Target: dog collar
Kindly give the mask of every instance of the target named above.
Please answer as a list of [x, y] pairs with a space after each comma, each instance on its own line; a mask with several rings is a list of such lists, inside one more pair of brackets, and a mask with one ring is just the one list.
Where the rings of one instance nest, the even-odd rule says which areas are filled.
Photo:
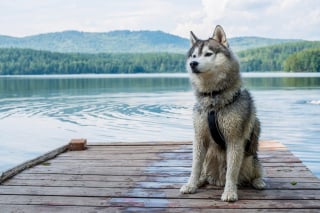
[[223, 92], [221, 91], [212, 91], [210, 92], [198, 92], [199, 96], [206, 97], [215, 97], [215, 96], [220, 94]]
[[[203, 92], [198, 92], [198, 95], [204, 97], [212, 97], [212, 98], [222, 93], [223, 91], [221, 90], [219, 91]], [[234, 95], [230, 103], [234, 102], [238, 97], [241, 93], [241, 89], [239, 89]]]

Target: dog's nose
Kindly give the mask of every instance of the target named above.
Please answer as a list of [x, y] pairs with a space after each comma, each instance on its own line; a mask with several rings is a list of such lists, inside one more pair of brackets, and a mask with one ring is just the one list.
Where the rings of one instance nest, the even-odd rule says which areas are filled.
[[190, 62], [190, 67], [193, 69], [197, 67], [199, 63], [195, 61], [191, 61], [193, 62]]

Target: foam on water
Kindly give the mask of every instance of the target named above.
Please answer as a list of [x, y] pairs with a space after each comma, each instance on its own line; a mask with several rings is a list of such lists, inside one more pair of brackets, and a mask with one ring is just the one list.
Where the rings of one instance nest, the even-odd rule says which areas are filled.
[[310, 100], [312, 101], [307, 101], [308, 104], [320, 105], [320, 100]]

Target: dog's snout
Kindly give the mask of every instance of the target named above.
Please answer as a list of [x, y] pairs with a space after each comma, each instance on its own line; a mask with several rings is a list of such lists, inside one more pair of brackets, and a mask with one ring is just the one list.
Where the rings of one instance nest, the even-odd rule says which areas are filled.
[[193, 69], [197, 67], [199, 63], [195, 61], [191, 61], [193, 62], [190, 62], [190, 67]]

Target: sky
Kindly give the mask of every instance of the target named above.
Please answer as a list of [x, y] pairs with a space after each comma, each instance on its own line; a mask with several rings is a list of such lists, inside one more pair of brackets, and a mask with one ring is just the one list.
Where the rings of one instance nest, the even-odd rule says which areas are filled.
[[5, 35], [19, 37], [51, 32], [58, 32], [68, 30], [76, 30], [86, 32], [106, 32], [114, 30], [158, 30], [188, 38], [191, 30], [200, 38], [206, 39], [212, 35], [214, 28], [217, 24], [222, 25], [228, 37], [251, 36], [256, 36], [272, 38], [289, 38], [311, 40], [320, 40], [320, 0], [111, 0], [0, 0], [0, 35]]

